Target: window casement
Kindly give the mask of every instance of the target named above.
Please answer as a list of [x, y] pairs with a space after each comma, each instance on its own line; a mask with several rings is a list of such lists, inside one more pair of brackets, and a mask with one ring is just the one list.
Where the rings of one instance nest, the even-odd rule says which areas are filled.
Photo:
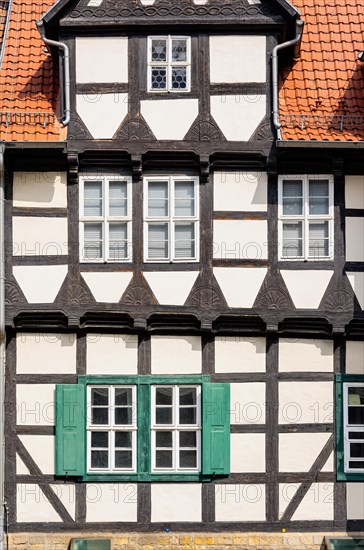
[[198, 198], [198, 178], [193, 177], [172, 176], [168, 177], [145, 177], [144, 182], [144, 258], [146, 262], [175, 262], [198, 261], [199, 239], [199, 222], [198, 213], [199, 209]]
[[279, 254], [281, 260], [330, 260], [333, 256], [334, 224], [333, 199], [333, 177], [328, 175], [288, 175], [279, 177], [279, 203], [278, 207], [279, 227]]
[[191, 87], [191, 41], [190, 37], [182, 36], [168, 36], [148, 36], [148, 91], [155, 92], [189, 92]]
[[336, 447], [337, 479], [344, 481], [364, 481], [364, 375], [348, 374], [338, 374], [336, 377]]
[[138, 481], [198, 481], [209, 480], [216, 475], [227, 475], [230, 470], [230, 393], [229, 384], [209, 382], [209, 376], [174, 376], [170, 377], [136, 376], [117, 377], [111, 376], [86, 376], [78, 377], [78, 384], [56, 384], [56, 475], [77, 478], [87, 481], [133, 480]]
[[113, 174], [109, 175], [94, 175], [80, 176], [80, 262], [131, 262], [132, 252], [131, 242], [132, 228], [131, 178]]

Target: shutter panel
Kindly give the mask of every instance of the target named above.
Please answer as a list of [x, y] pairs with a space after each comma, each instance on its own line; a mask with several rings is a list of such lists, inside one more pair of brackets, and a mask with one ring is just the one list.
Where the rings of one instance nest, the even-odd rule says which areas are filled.
[[221, 475], [230, 473], [230, 385], [222, 383], [204, 383], [202, 390], [202, 455], [202, 474]]
[[85, 472], [85, 415], [86, 411], [85, 402], [85, 386], [75, 384], [73, 385], [56, 385], [56, 475], [69, 476], [82, 476]]

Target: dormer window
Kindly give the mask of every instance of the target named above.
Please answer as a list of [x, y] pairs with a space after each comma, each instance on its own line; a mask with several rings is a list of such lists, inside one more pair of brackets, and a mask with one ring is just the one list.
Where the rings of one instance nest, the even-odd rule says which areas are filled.
[[191, 50], [190, 37], [180, 36], [169, 36], [157, 36], [149, 37], [148, 42], [148, 91], [155, 92], [190, 92]]

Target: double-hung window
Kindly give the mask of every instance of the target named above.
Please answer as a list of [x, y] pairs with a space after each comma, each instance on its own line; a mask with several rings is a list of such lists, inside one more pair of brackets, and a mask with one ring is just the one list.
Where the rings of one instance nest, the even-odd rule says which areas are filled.
[[80, 256], [81, 262], [123, 262], [131, 260], [131, 219], [132, 212], [131, 203], [131, 178], [118, 175], [80, 176]]
[[198, 261], [199, 233], [198, 210], [198, 179], [185, 177], [155, 177], [151, 178], [145, 178], [144, 189], [145, 202], [144, 207], [145, 214], [144, 225], [145, 261], [173, 262], [184, 261]]
[[186, 92], [190, 91], [191, 71], [191, 52], [190, 37], [182, 36], [154, 36], [148, 38], [148, 91], [159, 92]]
[[279, 183], [279, 234], [280, 260], [325, 260], [333, 258], [333, 181], [331, 176], [318, 176], [304, 175], [302, 176], [280, 176]]

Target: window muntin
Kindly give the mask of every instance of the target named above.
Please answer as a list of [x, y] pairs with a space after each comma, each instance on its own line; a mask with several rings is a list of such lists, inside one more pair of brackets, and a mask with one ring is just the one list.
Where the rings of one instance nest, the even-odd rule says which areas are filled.
[[199, 472], [201, 468], [200, 460], [201, 448], [201, 386], [185, 385], [157, 386], [152, 386], [151, 403], [151, 430], [152, 472]]
[[136, 472], [137, 422], [136, 397], [136, 386], [87, 386], [87, 471], [91, 473], [96, 472]]
[[170, 261], [198, 261], [198, 248], [199, 244], [198, 235], [198, 179], [185, 177], [162, 177], [160, 178], [145, 178], [144, 192], [145, 198], [145, 230], [144, 234], [145, 250], [145, 261], [159, 261], [163, 262]]
[[172, 92], [190, 92], [191, 51], [190, 42], [190, 37], [180, 36], [169, 36], [156, 36], [148, 38], [148, 91], [159, 92], [167, 91]]
[[279, 180], [279, 228], [280, 260], [300, 260], [310, 259], [314, 260], [329, 259], [333, 257], [333, 181], [331, 176], [315, 176], [306, 175], [302, 176], [281, 176]]
[[132, 231], [131, 224], [131, 178], [113, 175], [105, 176], [84, 176], [80, 178], [80, 258], [82, 262], [118, 262], [131, 261], [131, 235]]
[[364, 473], [364, 383], [353, 383], [343, 383], [344, 399], [344, 448], [345, 461], [344, 471], [350, 473]]

